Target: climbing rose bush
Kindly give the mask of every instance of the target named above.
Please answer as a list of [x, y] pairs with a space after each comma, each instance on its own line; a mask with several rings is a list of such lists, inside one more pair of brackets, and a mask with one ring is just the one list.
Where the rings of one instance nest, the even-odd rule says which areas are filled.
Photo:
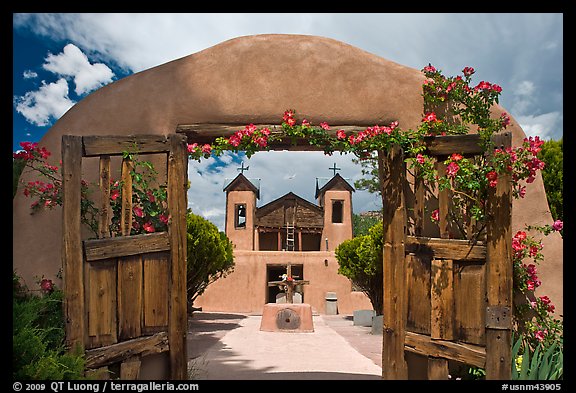
[[[25, 142], [21, 142], [20, 145], [23, 150], [13, 153], [13, 159], [24, 160], [25, 164], [24, 170], [35, 172], [39, 179], [25, 183], [23, 193], [27, 197], [34, 199], [31, 205], [32, 213], [35, 213], [43, 209], [51, 209], [62, 205], [62, 179], [59, 167], [48, 164], [47, 159], [52, 155], [46, 148], [38, 146], [38, 143]], [[82, 179], [81, 184], [81, 222], [89, 227], [93, 233], [97, 233], [97, 224], [96, 219], [98, 211], [93, 202], [89, 199], [90, 191], [88, 183]]]
[[543, 246], [540, 239], [528, 234], [527, 231], [533, 231], [547, 235], [563, 228], [563, 221], [557, 220], [552, 225], [536, 226], [527, 226], [525, 230], [517, 231], [512, 240], [514, 276], [514, 290], [516, 297], [514, 317], [517, 330], [523, 333], [524, 347], [534, 351], [538, 346], [545, 350], [555, 343], [559, 346], [561, 351], [563, 348], [563, 324], [561, 320], [554, 317], [555, 307], [548, 296], [536, 296], [535, 291], [542, 283], [538, 276], [538, 263], [543, 260]]
[[[140, 161], [135, 153], [126, 152], [123, 158], [130, 158], [134, 164], [134, 168], [131, 172], [133, 187], [132, 203], [133, 207], [133, 219], [130, 234], [150, 233], [167, 230], [167, 226], [170, 218], [167, 212], [167, 198], [166, 185], [154, 186], [157, 174], [152, 164], [146, 161]], [[34, 213], [43, 209], [51, 209], [62, 204], [62, 183], [61, 168], [48, 164], [47, 159], [52, 155], [45, 147], [40, 148], [37, 143], [22, 142], [20, 151], [13, 153], [13, 159], [25, 160], [25, 168], [37, 174], [42, 180], [31, 181], [24, 184], [23, 194], [27, 197], [34, 199], [31, 205], [32, 212]], [[99, 212], [90, 198], [91, 193], [91, 187], [85, 180], [81, 180], [81, 222], [87, 225], [94, 235], [98, 236], [98, 226], [97, 219]], [[110, 205], [113, 213], [109, 230], [111, 235], [120, 235], [121, 199], [122, 181], [110, 179]]]

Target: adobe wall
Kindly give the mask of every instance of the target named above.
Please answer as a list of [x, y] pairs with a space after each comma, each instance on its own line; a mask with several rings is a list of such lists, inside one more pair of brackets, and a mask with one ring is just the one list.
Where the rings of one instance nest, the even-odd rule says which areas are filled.
[[[234, 191], [227, 194], [227, 205], [225, 226], [226, 226], [225, 232], [234, 245], [235, 249], [250, 250], [254, 250], [254, 227], [256, 204], [256, 195], [251, 191]], [[235, 213], [235, 206], [238, 204], [246, 204], [246, 224], [244, 228], [235, 228], [235, 222], [236, 218]]]
[[[328, 251], [334, 251], [339, 244], [353, 237], [352, 220], [352, 205], [351, 194], [349, 191], [339, 190], [329, 190], [324, 193], [324, 225], [321, 242], [321, 250], [327, 251], [326, 250], [325, 240], [328, 239]], [[343, 201], [342, 218], [342, 223], [333, 223], [332, 220], [333, 200], [339, 200]]]
[[337, 273], [338, 263], [333, 252], [299, 252], [265, 251], [259, 252], [251, 251], [235, 250], [235, 267], [234, 272], [210, 285], [203, 294], [196, 299], [194, 307], [202, 307], [202, 311], [213, 311], [261, 314], [266, 297], [267, 285], [266, 264], [303, 264], [303, 279], [311, 281], [309, 285], [304, 285], [304, 302], [310, 304], [314, 311], [321, 314], [325, 313], [325, 302], [326, 292], [336, 292], [338, 304], [338, 310], [340, 314], [352, 314], [354, 310], [363, 309], [372, 309], [371, 303], [363, 292], [351, 292], [351, 282], [345, 277]]
[[[203, 123], [277, 123], [286, 109], [297, 109], [297, 118], [307, 118], [313, 125], [323, 121], [333, 124], [386, 124], [397, 119], [401, 128], [416, 128], [422, 117], [421, 87], [424, 77], [419, 70], [401, 65], [332, 39], [301, 35], [259, 35], [236, 38], [202, 51], [132, 75], [101, 88], [81, 100], [54, 124], [39, 143], [52, 152], [51, 163], [57, 165], [61, 156], [60, 145], [62, 135], [127, 135], [139, 133], [164, 134], [173, 133], [178, 124]], [[21, 189], [13, 202], [13, 266], [29, 285], [33, 286], [36, 277], [55, 278], [61, 265], [61, 210], [57, 209], [32, 216], [29, 208], [31, 201], [23, 196]], [[544, 260], [538, 269], [543, 284], [539, 293], [549, 295], [561, 315], [563, 307], [562, 302], [563, 275], [562, 264], [562, 241], [557, 233], [544, 239]], [[513, 208], [514, 231], [526, 224], [538, 225], [552, 222], [545, 196], [541, 177], [539, 174], [523, 200], [515, 201]], [[512, 130], [516, 146], [526, 134], [512, 118]], [[96, 173], [97, 162], [86, 160], [85, 169]], [[497, 105], [492, 113], [497, 117], [504, 109]], [[96, 180], [93, 174], [86, 180]]]

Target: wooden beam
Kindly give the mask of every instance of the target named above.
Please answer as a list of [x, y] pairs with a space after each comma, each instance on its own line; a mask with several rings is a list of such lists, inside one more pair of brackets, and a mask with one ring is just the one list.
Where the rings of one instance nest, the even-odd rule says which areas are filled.
[[168, 153], [169, 147], [167, 137], [162, 135], [155, 135], [146, 134], [142, 135], [114, 136], [87, 136], [83, 137], [84, 156], [89, 157], [105, 155], [116, 156], [121, 155], [125, 152], [131, 152], [140, 154], [155, 153]]
[[158, 233], [142, 234], [138, 235], [109, 238], [84, 240], [84, 251], [86, 256], [86, 260], [90, 262], [93, 261], [103, 260], [111, 258], [155, 252], [166, 251], [170, 250], [170, 237], [168, 232], [156, 232]]
[[110, 232], [109, 227], [111, 219], [110, 194], [110, 156], [101, 156], [99, 163], [99, 185], [101, 201], [100, 204], [100, 209], [98, 217], [98, 238], [105, 238], [110, 237]]
[[422, 236], [424, 227], [425, 219], [425, 187], [424, 180], [419, 175], [419, 170], [415, 168], [414, 182], [415, 180], [414, 189], [414, 232], [415, 236]]
[[134, 356], [122, 362], [120, 368], [120, 380], [137, 380], [139, 376], [141, 363], [139, 356]]
[[186, 286], [187, 268], [187, 227], [186, 223], [187, 199], [187, 189], [188, 181], [187, 168], [188, 160], [187, 155], [186, 140], [183, 135], [169, 135], [169, 142], [170, 152], [168, 156], [168, 209], [171, 216], [168, 227], [171, 247], [169, 282], [169, 339], [171, 348], [170, 353], [170, 369], [171, 379], [180, 380], [187, 379], [187, 324], [188, 320], [187, 309], [187, 290]]
[[448, 362], [443, 358], [438, 358], [430, 356], [429, 355], [427, 363], [427, 375], [429, 380], [444, 380], [448, 379], [449, 371], [448, 366]]
[[168, 332], [161, 332], [150, 336], [140, 337], [104, 347], [97, 348], [86, 351], [86, 368], [97, 368], [119, 362], [121, 362], [133, 356], [145, 356], [164, 352], [169, 350]]
[[119, 259], [117, 271], [118, 277], [117, 284], [118, 322], [118, 340], [124, 340], [134, 338], [142, 335], [142, 326], [143, 304], [142, 298], [143, 286], [143, 276], [142, 255], [126, 256]]
[[121, 182], [122, 186], [121, 193], [121, 212], [120, 231], [122, 236], [129, 236], [132, 228], [132, 192], [133, 194], [132, 185], [132, 177], [131, 172], [135, 166], [129, 158], [124, 158], [122, 162]]
[[[438, 192], [439, 214], [439, 220], [438, 224], [441, 238], [446, 238], [446, 239], [450, 237], [449, 225], [450, 221], [449, 211], [451, 203], [451, 193], [449, 189], [445, 189]], [[435, 165], [437, 170], [438, 176], [444, 176], [446, 172], [447, 165], [441, 161], [437, 161]]]
[[405, 349], [418, 354], [426, 356], [438, 357], [457, 361], [483, 368], [486, 366], [486, 349], [480, 346], [444, 340], [434, 340], [429, 336], [408, 331], [405, 335]]
[[435, 339], [454, 340], [454, 306], [453, 269], [453, 261], [448, 259], [432, 259], [431, 264], [431, 325], [431, 338]]
[[71, 351], [84, 350], [85, 340], [84, 268], [81, 237], [81, 183], [82, 161], [82, 136], [62, 135], [62, 177], [63, 181], [62, 204], [62, 254], [64, 302], [66, 339], [66, 344]]
[[480, 145], [481, 140], [479, 134], [468, 134], [464, 135], [451, 135], [445, 136], [425, 137], [424, 141], [427, 147], [426, 154], [437, 156], [449, 155], [453, 153], [459, 153], [465, 155], [473, 155], [482, 154], [483, 152]]
[[378, 151], [378, 165], [383, 207], [383, 323], [382, 378], [388, 380], [407, 379], [408, 375], [407, 366], [404, 355], [405, 332], [407, 317], [407, 309], [405, 247], [406, 235], [405, 231], [406, 215], [403, 189], [406, 171], [401, 148], [396, 144], [389, 152]]
[[[495, 313], [500, 313], [501, 321], [497, 326], [486, 326], [486, 379], [511, 380], [511, 341], [513, 294], [513, 277], [511, 215], [512, 209], [511, 176], [507, 174], [499, 176], [496, 188], [489, 188], [487, 204], [487, 265], [486, 269], [487, 285], [487, 306]], [[505, 148], [511, 146], [512, 133], [508, 132], [492, 137], [496, 148]]]
[[93, 348], [113, 344], [117, 342], [117, 318], [118, 314], [117, 309], [117, 259], [109, 259], [96, 264], [85, 264], [86, 287], [85, 300], [87, 315], [87, 319], [88, 339], [86, 343], [86, 348]]
[[[220, 123], [216, 124], [179, 124], [175, 131], [186, 135], [188, 143], [209, 144], [213, 143], [217, 137], [229, 137], [236, 131], [244, 129], [247, 124], [233, 123]], [[290, 138], [284, 138], [280, 140], [270, 142], [269, 147], [273, 150], [323, 151], [321, 147], [310, 145], [310, 141], [306, 138], [296, 138], [293, 140]], [[331, 125], [331, 130], [327, 131], [328, 135], [335, 136], [338, 130], [343, 130], [348, 133], [364, 131], [368, 126], [374, 126], [374, 123], [367, 125]], [[271, 136], [280, 136], [283, 132], [280, 124], [254, 124], [258, 128], [268, 127], [271, 131]]]
[[449, 239], [445, 239], [425, 237], [407, 236], [406, 243], [406, 252], [430, 254], [435, 258], [440, 259], [451, 259], [459, 261], [486, 261], [486, 246], [481, 242], [476, 242], [476, 244], [472, 244], [467, 240]]

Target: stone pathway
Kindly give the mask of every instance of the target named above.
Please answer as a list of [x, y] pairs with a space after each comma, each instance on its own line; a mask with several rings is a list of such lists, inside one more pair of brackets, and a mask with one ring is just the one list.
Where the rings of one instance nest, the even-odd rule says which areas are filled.
[[370, 328], [354, 326], [350, 317], [342, 316], [314, 316], [314, 333], [265, 332], [259, 330], [261, 317], [256, 315], [196, 312], [189, 324], [188, 352], [189, 356], [190, 377], [199, 380], [222, 380], [319, 379], [323, 380], [338, 379], [372, 379], [377, 380], [381, 378], [381, 336], [370, 335]]

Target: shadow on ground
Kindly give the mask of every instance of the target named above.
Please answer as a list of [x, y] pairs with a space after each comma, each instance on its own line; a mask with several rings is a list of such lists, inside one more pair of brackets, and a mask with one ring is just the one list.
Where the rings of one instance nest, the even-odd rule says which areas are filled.
[[225, 313], [209, 313], [195, 312], [188, 318], [188, 359], [195, 359], [206, 353], [210, 348], [219, 343], [220, 339], [229, 331], [239, 327], [239, 322], [246, 317], [245, 315]]
[[[280, 369], [276, 366], [263, 366], [261, 362], [257, 365], [250, 353], [241, 353], [230, 347], [223, 341], [223, 337], [235, 329], [246, 325], [241, 321], [249, 317], [241, 314], [202, 312], [196, 312], [189, 320], [188, 349], [189, 365], [189, 378], [195, 380], [248, 380], [252, 381], [263, 380], [381, 380], [381, 375], [364, 374], [342, 371], [308, 371], [304, 370], [288, 371]], [[377, 338], [369, 334], [369, 328], [362, 329], [352, 325], [352, 316], [337, 316], [330, 318], [325, 318], [327, 323], [347, 341], [353, 338], [354, 348], [364, 353], [365, 357], [375, 358], [374, 363], [378, 361], [377, 357], [381, 357], [381, 338]], [[289, 363], [299, 363], [297, 359], [287, 359]]]

